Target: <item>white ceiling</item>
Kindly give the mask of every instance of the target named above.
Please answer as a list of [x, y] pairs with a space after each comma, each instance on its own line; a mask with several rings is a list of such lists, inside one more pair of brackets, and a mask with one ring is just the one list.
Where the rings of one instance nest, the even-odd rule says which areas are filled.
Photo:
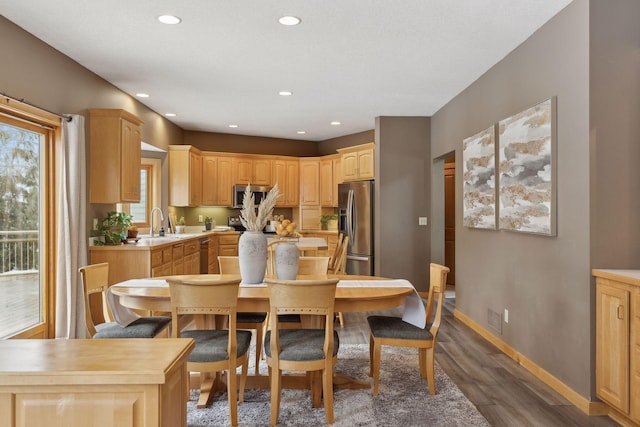
[[[184, 129], [318, 141], [372, 129], [376, 116], [431, 116], [573, 0], [145, 0], [0, 0], [0, 12], [7, 18], [129, 94], [148, 93], [150, 97], [140, 101], [161, 115], [170, 112], [178, 114], [171, 120]], [[280, 25], [277, 18], [289, 14], [301, 17], [302, 23], [294, 28]], [[171, 26], [159, 23], [156, 18], [164, 13], [182, 17], [182, 24]], [[291, 90], [294, 96], [280, 97], [279, 90]], [[330, 121], [341, 121], [341, 126], [331, 126]], [[228, 124], [238, 124], [238, 129], [229, 129]]]

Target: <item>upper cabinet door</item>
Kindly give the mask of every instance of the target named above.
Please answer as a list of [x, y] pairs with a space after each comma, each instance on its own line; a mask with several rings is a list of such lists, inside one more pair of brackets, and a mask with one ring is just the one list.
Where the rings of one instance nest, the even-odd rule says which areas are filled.
[[140, 198], [141, 131], [142, 121], [135, 116], [123, 110], [115, 109], [90, 109], [90, 131], [89, 140], [90, 160], [89, 175], [90, 179], [89, 202], [109, 204], [139, 202]]
[[252, 181], [253, 165], [253, 161], [249, 158], [240, 157], [238, 158], [233, 158], [232, 162], [234, 175], [234, 184], [243, 184], [241, 185], [256, 184]]
[[337, 151], [341, 153], [342, 173], [341, 180], [346, 181], [366, 180], [375, 179], [375, 159], [374, 142], [357, 146], [344, 148]]
[[202, 204], [206, 206], [216, 206], [218, 203], [218, 158], [213, 155], [203, 153], [202, 160]]
[[252, 162], [253, 165], [252, 170], [252, 179], [251, 183], [257, 185], [269, 186], [272, 185], [272, 160], [263, 158], [255, 158]]
[[198, 206], [202, 204], [202, 190], [203, 186], [202, 161], [202, 157], [200, 152], [197, 148], [187, 145], [169, 145], [169, 205], [174, 206]]
[[316, 159], [305, 159], [300, 161], [300, 205], [305, 206], [320, 206], [320, 160]]

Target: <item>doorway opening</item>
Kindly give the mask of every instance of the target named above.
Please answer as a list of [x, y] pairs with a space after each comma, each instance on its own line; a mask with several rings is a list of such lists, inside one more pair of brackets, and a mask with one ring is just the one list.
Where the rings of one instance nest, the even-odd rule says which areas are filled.
[[447, 290], [455, 290], [455, 233], [456, 229], [455, 220], [455, 202], [456, 198], [455, 189], [455, 151], [444, 158], [444, 264], [451, 270], [447, 276]]

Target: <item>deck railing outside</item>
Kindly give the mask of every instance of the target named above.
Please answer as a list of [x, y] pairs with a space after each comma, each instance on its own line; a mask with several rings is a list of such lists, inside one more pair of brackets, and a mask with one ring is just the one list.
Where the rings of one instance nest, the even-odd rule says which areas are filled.
[[30, 271], [37, 271], [39, 268], [39, 232], [36, 230], [21, 230], [19, 231], [0, 231], [0, 274], [9, 272]]
[[35, 325], [42, 321], [40, 308], [41, 304], [41, 297], [39, 267], [39, 234], [37, 230], [0, 231], [0, 339], [3, 339]]

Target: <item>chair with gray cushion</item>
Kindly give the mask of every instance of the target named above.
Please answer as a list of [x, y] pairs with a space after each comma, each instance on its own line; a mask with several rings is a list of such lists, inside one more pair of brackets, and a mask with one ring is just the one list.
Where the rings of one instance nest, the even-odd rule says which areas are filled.
[[[381, 349], [382, 345], [418, 348], [420, 373], [422, 378], [427, 379], [430, 394], [436, 394], [434, 378], [434, 352], [438, 330], [441, 322], [442, 306], [444, 298], [447, 273], [450, 271], [448, 267], [432, 263], [430, 263], [430, 284], [426, 312], [426, 328], [420, 328], [403, 321], [402, 318], [386, 316], [368, 316], [368, 321], [370, 329], [370, 375], [374, 378], [373, 397], [378, 395]], [[435, 303], [435, 315], [433, 313]]]
[[99, 263], [85, 266], [79, 269], [81, 276], [84, 293], [85, 309], [85, 322], [90, 337], [95, 339], [110, 338], [153, 338], [164, 332], [171, 322], [171, 318], [167, 316], [156, 316], [142, 317], [124, 327], [115, 322], [105, 321], [105, 310], [106, 292], [109, 286], [109, 263]]
[[179, 317], [183, 315], [215, 315], [224, 316], [228, 323], [228, 329], [203, 329], [180, 331], [177, 327], [173, 329], [172, 338], [193, 338], [196, 346], [187, 359], [187, 371], [201, 373], [201, 384], [206, 382], [205, 373], [216, 373], [214, 383], [202, 386], [197, 408], [203, 408], [209, 404], [217, 387], [221, 371], [227, 371], [227, 391], [231, 425], [235, 427], [238, 423], [237, 409], [238, 397], [237, 367], [242, 367], [239, 388], [239, 402], [243, 403], [248, 364], [248, 352], [251, 340], [251, 332], [236, 329], [236, 315], [240, 278], [227, 280], [223, 279], [197, 278], [199, 276], [188, 276], [180, 280], [176, 276], [167, 279], [170, 289], [173, 324], [179, 324]]
[[[333, 404], [333, 368], [336, 362], [339, 345], [338, 335], [334, 328], [334, 313], [335, 295], [338, 279], [318, 280], [287, 280], [265, 279], [269, 290], [270, 308], [270, 317], [273, 323], [265, 338], [265, 350], [271, 383], [271, 425], [275, 426], [278, 422], [280, 399], [282, 384], [282, 370], [311, 372], [311, 377], [322, 373], [322, 396], [324, 400], [326, 422], [332, 425], [334, 421]], [[279, 329], [279, 314], [295, 314], [320, 316], [323, 321], [322, 327], [315, 329]], [[312, 387], [312, 401], [320, 392]]]
[[[264, 329], [267, 313], [263, 312], [237, 312], [237, 329], [245, 329], [256, 330], [255, 372], [257, 376], [259, 372], [259, 365], [261, 358], [262, 345], [264, 333]], [[238, 256], [218, 256], [219, 267], [221, 274], [240, 274], [239, 260]]]

